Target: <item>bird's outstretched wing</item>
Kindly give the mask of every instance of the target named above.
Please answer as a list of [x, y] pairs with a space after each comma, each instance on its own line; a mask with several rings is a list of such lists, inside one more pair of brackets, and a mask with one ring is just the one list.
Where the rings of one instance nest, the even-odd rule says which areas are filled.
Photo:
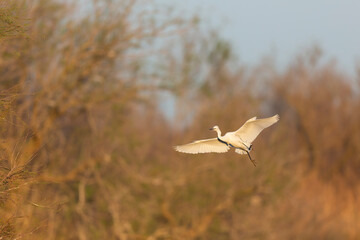
[[249, 144], [251, 144], [254, 140], [260, 133], [262, 130], [272, 125], [278, 121], [279, 120], [279, 116], [278, 114], [271, 117], [262, 119], [258, 119], [255, 117], [250, 119], [241, 127], [236, 131], [235, 130], [235, 134], [241, 138], [241, 140]]
[[225, 144], [218, 141], [217, 138], [211, 138], [213, 139], [208, 139], [195, 141], [191, 143], [174, 147], [175, 150], [179, 152], [194, 154], [203, 153], [211, 153], [209, 152], [222, 153], [226, 152], [231, 148]]

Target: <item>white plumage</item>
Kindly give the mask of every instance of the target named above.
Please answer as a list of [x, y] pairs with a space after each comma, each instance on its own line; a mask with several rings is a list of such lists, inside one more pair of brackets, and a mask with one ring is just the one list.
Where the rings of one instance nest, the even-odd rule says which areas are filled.
[[279, 119], [279, 115], [275, 115], [272, 117], [262, 119], [258, 119], [254, 117], [245, 122], [245, 124], [235, 131], [226, 133], [224, 136], [221, 136], [221, 132], [218, 126], [215, 126], [209, 130], [217, 131], [217, 138], [208, 139], [195, 141], [191, 143], [183, 145], [175, 146], [175, 150], [180, 152], [193, 154], [204, 153], [208, 153], [212, 152], [221, 153], [227, 152], [231, 147], [235, 148], [235, 152], [241, 154], [247, 154], [255, 166], [255, 162], [251, 158], [249, 153], [252, 147], [252, 143], [259, 134], [266, 128], [276, 123]]
[[216, 138], [211, 138], [213, 139], [208, 139], [195, 141], [191, 143], [175, 147], [175, 150], [180, 152], [193, 154], [204, 153], [209, 153], [211, 152], [222, 153], [226, 152], [231, 148], [227, 145], [222, 143]]

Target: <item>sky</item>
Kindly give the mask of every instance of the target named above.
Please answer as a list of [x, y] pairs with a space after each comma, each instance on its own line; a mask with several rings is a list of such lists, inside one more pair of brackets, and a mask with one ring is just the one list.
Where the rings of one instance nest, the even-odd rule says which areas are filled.
[[257, 64], [265, 56], [271, 55], [275, 57], [277, 66], [281, 69], [286, 67], [296, 55], [316, 44], [323, 49], [325, 59], [336, 59], [339, 69], [351, 74], [355, 73], [355, 62], [360, 63], [360, 0], [304, 0], [300, 1], [280, 0], [185, 0], [178, 1], [163, 0], [157, 0], [161, 4], [171, 6], [187, 15], [199, 14], [203, 20], [202, 24], [219, 29], [221, 35], [231, 43], [236, 54], [241, 62], [251, 65]]

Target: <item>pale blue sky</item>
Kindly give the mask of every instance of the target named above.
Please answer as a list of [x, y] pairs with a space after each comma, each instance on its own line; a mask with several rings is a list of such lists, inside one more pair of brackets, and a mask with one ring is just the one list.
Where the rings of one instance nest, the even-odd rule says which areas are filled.
[[276, 56], [277, 64], [281, 69], [298, 53], [315, 44], [319, 45], [323, 50], [327, 59], [336, 58], [339, 68], [353, 74], [355, 62], [360, 60], [360, 0], [305, 0], [301, 1], [281, 0], [186, 0], [179, 1], [158, 0], [161, 4], [173, 6], [179, 11], [189, 15], [197, 13], [201, 15], [205, 25], [219, 27], [222, 36], [231, 42], [241, 62], [248, 64], [255, 64], [265, 55], [272, 54]]

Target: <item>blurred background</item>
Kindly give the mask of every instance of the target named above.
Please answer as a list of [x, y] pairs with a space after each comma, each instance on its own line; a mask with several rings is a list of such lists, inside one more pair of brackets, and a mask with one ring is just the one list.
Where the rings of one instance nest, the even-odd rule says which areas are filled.
[[[24, 1], [0, 0], [0, 239], [195, 239], [360, 239], [360, 156], [360, 98], [359, 31], [354, 24], [360, 20], [354, 9], [359, 5], [356, 1], [303, 3], [253, 1], [249, 3], [229, 1], [221, 5], [215, 1], [172, 2], [161, 0], [100, 0], [84, 1], [30, 0]], [[215, 136], [207, 130], [217, 123], [224, 132], [236, 130], [250, 117], [268, 117], [278, 113], [281, 121], [264, 131], [259, 139], [255, 140], [252, 155], [258, 162], [256, 169], [248, 159], [233, 152], [222, 154], [185, 155], [174, 151], [172, 146]]]

